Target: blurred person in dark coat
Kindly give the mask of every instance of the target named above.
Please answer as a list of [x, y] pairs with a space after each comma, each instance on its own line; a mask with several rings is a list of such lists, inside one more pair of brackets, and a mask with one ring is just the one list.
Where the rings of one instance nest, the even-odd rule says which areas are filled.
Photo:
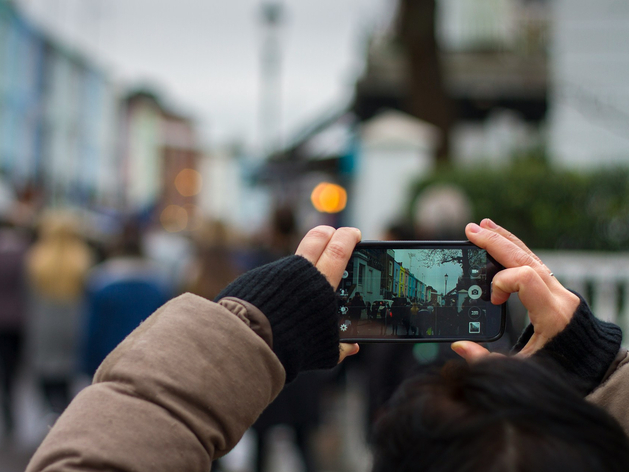
[[82, 341], [81, 358], [81, 367], [86, 374], [93, 375], [101, 362], [120, 342], [148, 316], [173, 296], [172, 279], [161, 265], [144, 257], [142, 250], [142, 235], [140, 225], [131, 219], [123, 224], [122, 231], [111, 258], [96, 266], [89, 274], [86, 286], [85, 336]]
[[[321, 395], [324, 382], [327, 378], [326, 373], [316, 372], [306, 372], [281, 391], [277, 398], [264, 410], [252, 428], [256, 432], [257, 446], [256, 471], [261, 472], [268, 470], [269, 442], [272, 430], [278, 426], [288, 426], [292, 432], [294, 441], [303, 462], [305, 472], [315, 472], [318, 466], [313, 449], [312, 438], [321, 421]], [[262, 265], [292, 254], [295, 250], [299, 241], [294, 214], [291, 208], [283, 206], [274, 211], [268, 233], [265, 238], [266, 243], [256, 255], [256, 265]]]
[[14, 404], [14, 386], [22, 353], [26, 324], [26, 284], [24, 270], [26, 254], [28, 249], [29, 241], [28, 235], [12, 226], [9, 220], [2, 215], [0, 219], [0, 395], [5, 434], [10, 437], [14, 430], [15, 423]]
[[95, 260], [92, 251], [80, 234], [78, 221], [71, 213], [56, 211], [45, 215], [40, 221], [38, 239], [28, 253], [27, 272], [30, 289], [29, 296], [29, 314], [28, 349], [35, 373], [49, 408], [53, 413], [60, 414], [71, 401], [71, 383], [77, 371], [77, 352], [79, 328], [86, 277]]
[[236, 264], [236, 255], [233, 242], [234, 238], [225, 224], [220, 221], [209, 221], [195, 234], [198, 256], [188, 269], [188, 279], [183, 287], [188, 291], [208, 299], [212, 300], [232, 281], [243, 272]]

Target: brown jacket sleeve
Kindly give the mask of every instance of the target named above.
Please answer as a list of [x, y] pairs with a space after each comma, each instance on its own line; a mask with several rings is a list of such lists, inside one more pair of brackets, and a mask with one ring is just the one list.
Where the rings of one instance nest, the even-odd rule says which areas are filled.
[[165, 471], [208, 472], [211, 461], [230, 451], [267, 405], [275, 398], [284, 385], [285, 371], [270, 347], [270, 326], [264, 316], [252, 305], [233, 299], [224, 299], [218, 304], [187, 293], [167, 303], [144, 322], [107, 357], [95, 375], [94, 383], [79, 394], [53, 427], [31, 460], [26, 472], [45, 471]]
[[629, 354], [626, 350], [622, 349], [619, 353], [615, 361], [610, 368], [608, 374], [602, 384], [589, 395], [585, 399], [604, 409], [614, 417], [621, 425], [626, 433], [629, 435]]

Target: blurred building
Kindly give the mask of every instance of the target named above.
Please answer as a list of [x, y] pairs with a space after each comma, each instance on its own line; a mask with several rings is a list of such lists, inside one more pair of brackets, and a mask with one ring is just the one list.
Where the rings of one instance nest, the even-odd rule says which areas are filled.
[[[460, 165], [475, 162], [499, 162], [517, 152], [541, 146], [544, 139], [547, 110], [548, 68], [547, 44], [549, 8], [543, 0], [443, 0], [436, 2], [415, 2], [399, 0], [397, 19], [386, 29], [374, 32], [367, 44], [365, 69], [357, 81], [352, 102], [314, 122], [297, 135], [287, 147], [270, 158], [261, 179], [273, 188], [275, 202], [289, 203], [299, 209], [304, 227], [319, 223], [356, 225], [363, 229], [363, 238], [379, 238], [388, 226], [407, 214], [409, 189], [412, 182], [432, 171], [440, 160]], [[316, 211], [310, 202], [312, 189], [323, 181], [336, 182], [348, 190], [347, 208], [339, 213], [325, 214]]]
[[2, 1], [0, 8], [0, 171], [12, 182], [20, 194], [35, 194], [50, 203], [68, 202], [81, 205], [109, 202], [118, 194], [114, 172], [114, 129], [116, 106], [115, 90], [105, 72], [81, 55], [49, 38], [23, 18], [10, 2]]
[[223, 222], [240, 233], [250, 235], [258, 233], [268, 224], [268, 219], [271, 214], [271, 206], [269, 193], [267, 188], [257, 185], [254, 177], [260, 165], [259, 156], [250, 154], [240, 144], [232, 144], [213, 148], [205, 153], [200, 160], [199, 169], [205, 183], [199, 196], [199, 206], [201, 213], [209, 218]]
[[[439, 127], [447, 142], [447, 160], [456, 164], [484, 161], [497, 162], [516, 152], [540, 145], [543, 140], [547, 108], [548, 72], [548, 33], [551, 11], [545, 0], [438, 0], [434, 11], [406, 6], [422, 3], [400, 0], [397, 20], [391, 29], [374, 34], [368, 44], [366, 69], [356, 84], [354, 108], [360, 119], [368, 119], [384, 108], [394, 108], [426, 120]], [[434, 43], [424, 31], [418, 17], [434, 14]], [[448, 117], [433, 121], [424, 109], [431, 106], [447, 109]], [[434, 67], [441, 82], [423, 80], [421, 76]], [[445, 96], [439, 103], [426, 101], [428, 97], [440, 94], [442, 89]], [[426, 51], [436, 47], [436, 58]]]
[[43, 134], [42, 101], [44, 90], [43, 71], [45, 52], [45, 44], [42, 38], [14, 12], [8, 2], [0, 2], [0, 78], [0, 166], [2, 173], [17, 183], [20, 190], [25, 188], [41, 174], [42, 151], [41, 146]]
[[168, 208], [166, 219], [171, 230], [191, 229], [198, 217], [197, 200], [203, 182], [198, 171], [198, 148], [193, 121], [164, 106], [155, 94], [144, 91], [135, 91], [124, 96], [105, 70], [98, 66], [93, 58], [75, 51], [39, 30], [27, 20], [11, 2], [0, 0], [0, 172], [22, 197], [30, 196], [43, 206], [68, 205], [90, 210], [108, 209], [119, 212], [143, 214], [151, 218], [158, 217]]
[[201, 210], [198, 204], [199, 195], [204, 184], [202, 176], [199, 170], [199, 149], [194, 124], [191, 119], [172, 112], [168, 112], [163, 115], [162, 125], [163, 163], [161, 202], [159, 210], [161, 215], [168, 208], [172, 206], [183, 209], [186, 213], [186, 230], [194, 230], [200, 226]]
[[551, 54], [553, 67], [550, 92], [549, 147], [555, 161], [565, 166], [580, 168], [591, 168], [606, 164], [626, 165], [629, 159], [629, 58], [626, 47], [629, 42], [629, 3], [625, 1], [607, 0], [592, 2], [585, 0], [554, 0], [553, 5], [553, 30]]
[[197, 169], [199, 156], [198, 145], [193, 121], [174, 112], [161, 103], [157, 95], [145, 90], [138, 90], [127, 95], [122, 101], [120, 127], [119, 131], [121, 159], [120, 175], [123, 185], [124, 207], [132, 213], [144, 214], [148, 217], [161, 217], [162, 224], [172, 231], [190, 230], [198, 218], [197, 199], [203, 184], [201, 176]]

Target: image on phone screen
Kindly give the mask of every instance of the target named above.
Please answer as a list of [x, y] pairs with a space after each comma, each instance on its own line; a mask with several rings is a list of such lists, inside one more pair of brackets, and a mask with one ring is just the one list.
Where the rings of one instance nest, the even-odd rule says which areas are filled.
[[491, 282], [494, 275], [503, 268], [489, 256], [486, 251], [468, 242], [365, 242], [358, 245], [352, 255], [337, 291], [340, 338], [346, 341], [451, 341], [465, 339], [485, 342], [498, 339], [504, 331], [505, 305], [496, 306], [491, 303]]

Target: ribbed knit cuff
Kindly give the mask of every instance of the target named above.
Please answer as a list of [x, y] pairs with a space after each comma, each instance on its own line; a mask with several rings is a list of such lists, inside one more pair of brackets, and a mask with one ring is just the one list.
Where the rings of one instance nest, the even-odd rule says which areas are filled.
[[337, 308], [334, 290], [324, 276], [307, 260], [300, 256], [290, 256], [247, 272], [230, 284], [216, 297], [215, 302], [225, 297], [235, 297], [253, 304], [265, 314], [271, 325], [273, 336], [273, 350], [286, 370], [286, 383], [290, 382], [302, 371], [334, 367], [339, 361], [339, 341]]
[[[568, 382], [578, 389], [582, 394], [586, 395], [599, 385], [616, 356], [620, 348], [622, 337], [621, 329], [616, 325], [597, 319], [592, 313], [586, 301], [578, 293], [574, 292], [580, 298], [581, 302], [573, 317], [565, 329], [553, 338], [539, 351], [532, 356], [542, 361], [550, 359], [561, 368]], [[534, 333], [533, 325], [529, 325], [525, 330], [512, 350], [518, 352], [523, 348]]]

